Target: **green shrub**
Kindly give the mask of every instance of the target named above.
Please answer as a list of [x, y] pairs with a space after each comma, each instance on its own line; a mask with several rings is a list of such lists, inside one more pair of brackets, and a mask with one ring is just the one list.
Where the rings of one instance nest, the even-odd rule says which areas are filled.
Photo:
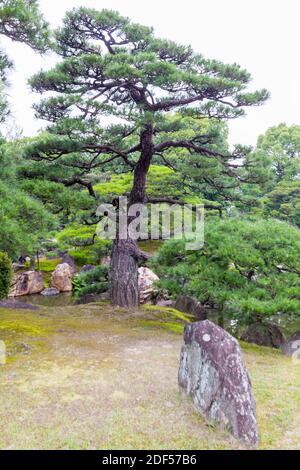
[[87, 264], [95, 264], [99, 263], [100, 259], [107, 254], [108, 251], [103, 243], [99, 242], [98, 244], [97, 241], [94, 245], [85, 247], [76, 247], [68, 251], [68, 254], [74, 258], [77, 266], [81, 267]]
[[81, 297], [85, 295], [94, 293], [98, 294], [107, 291], [109, 287], [108, 276], [108, 266], [98, 266], [93, 269], [89, 271], [77, 274], [73, 278], [73, 289], [74, 293], [77, 298]]
[[171, 240], [166, 242], [151, 263], [160, 278], [160, 288], [168, 290], [172, 298], [183, 293], [196, 297], [201, 303], [218, 311], [220, 320], [224, 317], [230, 320], [238, 320], [240, 325], [266, 321], [279, 314], [281, 319], [283, 315], [287, 318], [298, 317], [300, 310], [300, 292], [299, 288], [300, 276], [300, 230], [287, 223], [273, 219], [264, 220], [241, 218], [211, 219], [207, 218], [205, 225], [205, 242], [203, 247], [194, 251], [186, 251], [185, 240]]
[[7, 254], [5, 253], [0, 252], [0, 300], [7, 297], [9, 290], [11, 282], [12, 276], [12, 267], [11, 262]]

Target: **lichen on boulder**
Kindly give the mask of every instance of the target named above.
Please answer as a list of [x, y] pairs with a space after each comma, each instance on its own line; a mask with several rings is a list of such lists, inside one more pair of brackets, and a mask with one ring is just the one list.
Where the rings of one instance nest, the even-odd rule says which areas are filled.
[[185, 325], [184, 336], [184, 342], [181, 353], [179, 375], [179, 386], [185, 393], [191, 397], [195, 406], [207, 420], [214, 422], [229, 430], [234, 437], [249, 445], [258, 446], [258, 428], [256, 414], [256, 406], [249, 377], [243, 361], [242, 354], [237, 340], [224, 330], [210, 321], [206, 320]]

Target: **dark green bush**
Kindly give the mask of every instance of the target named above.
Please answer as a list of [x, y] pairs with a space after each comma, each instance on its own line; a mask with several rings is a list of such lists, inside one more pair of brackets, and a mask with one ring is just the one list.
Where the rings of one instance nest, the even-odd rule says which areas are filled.
[[97, 294], [107, 291], [109, 287], [108, 278], [108, 266], [98, 266], [91, 270], [75, 275], [73, 279], [73, 290], [76, 297], [79, 298], [85, 295], [94, 293]]
[[12, 265], [10, 260], [7, 254], [2, 252], [0, 252], [0, 300], [7, 297], [9, 290], [12, 277]]
[[166, 242], [151, 263], [160, 278], [160, 288], [168, 291], [174, 299], [180, 294], [188, 294], [196, 298], [204, 305], [218, 311], [221, 322], [223, 317], [233, 320], [238, 320], [241, 325], [267, 321], [275, 315], [285, 315], [286, 318], [299, 317], [300, 307], [300, 232], [298, 228], [281, 221], [273, 219], [265, 220], [251, 219], [241, 218], [211, 219], [207, 218], [205, 225], [205, 240], [203, 248], [193, 251], [186, 251], [185, 240], [171, 240]]

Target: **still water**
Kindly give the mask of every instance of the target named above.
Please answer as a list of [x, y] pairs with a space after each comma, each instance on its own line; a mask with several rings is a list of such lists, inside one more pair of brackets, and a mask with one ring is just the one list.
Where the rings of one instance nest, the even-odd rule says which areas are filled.
[[73, 298], [71, 291], [66, 293], [62, 293], [58, 295], [54, 296], [45, 296], [38, 294], [23, 296], [14, 298], [10, 298], [9, 301], [17, 303], [20, 302], [35, 305], [47, 307], [61, 307], [75, 304], [74, 296]]

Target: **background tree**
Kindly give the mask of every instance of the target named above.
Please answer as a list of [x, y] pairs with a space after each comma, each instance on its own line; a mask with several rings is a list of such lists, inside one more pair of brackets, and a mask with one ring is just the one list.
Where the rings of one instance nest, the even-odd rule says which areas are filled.
[[[34, 49], [40, 52], [45, 52], [49, 46], [50, 42], [50, 33], [47, 25], [39, 10], [37, 0], [0, 0], [0, 35], [8, 37], [14, 41], [25, 43]], [[5, 87], [7, 84], [7, 72], [13, 65], [5, 53], [1, 51], [0, 54], [0, 122], [3, 122], [8, 113], [8, 107], [5, 95]]]
[[[226, 65], [214, 60], [207, 60], [187, 46], [178, 45], [170, 41], [155, 38], [152, 29], [136, 24], [114, 12], [80, 8], [67, 13], [63, 26], [56, 34], [56, 52], [63, 58], [53, 70], [36, 74], [30, 81], [33, 90], [40, 92], [56, 92], [55, 96], [48, 97], [36, 107], [37, 116], [53, 123], [48, 128], [51, 138], [37, 142], [31, 148], [31, 154], [34, 158], [50, 162], [61, 158], [75, 167], [74, 154], [80, 155], [80, 167], [102, 166], [112, 162], [119, 161], [133, 172], [133, 183], [129, 198], [130, 204], [151, 202], [146, 193], [146, 178], [151, 164], [157, 155], [164, 160], [173, 149], [188, 151], [194, 158], [202, 156], [215, 163], [215, 170], [234, 180], [240, 177], [241, 165], [234, 162], [247, 162], [244, 150], [238, 147], [232, 152], [221, 152], [215, 149], [216, 129], [209, 129], [199, 121], [196, 131], [179, 139], [181, 126], [186, 126], [185, 121], [178, 120], [176, 129], [172, 128], [169, 117], [172, 112], [200, 119], [206, 118], [217, 120], [234, 118], [244, 114], [244, 107], [262, 104], [268, 96], [266, 89], [251, 93], [246, 90], [252, 77], [237, 65]], [[111, 272], [111, 299], [114, 304], [130, 307], [138, 305], [137, 269], [139, 261], [145, 257], [130, 237], [126, 240], [116, 239], [112, 251]]]
[[300, 126], [297, 125], [289, 126], [283, 123], [276, 126], [269, 128], [264, 135], [261, 135], [258, 139], [256, 151], [257, 153], [261, 153], [264, 159], [268, 159], [273, 173], [273, 178], [274, 184], [281, 182], [283, 180], [296, 180], [300, 178]]
[[[38, 248], [41, 239], [49, 235], [49, 230], [55, 226], [55, 220], [39, 201], [32, 197], [22, 188], [17, 172], [17, 168], [21, 161], [21, 146], [19, 142], [11, 143], [6, 142], [4, 137], [1, 137], [0, 146], [0, 164], [1, 168], [0, 181], [0, 194], [1, 198], [0, 217], [0, 249], [8, 253], [11, 257], [16, 258], [22, 253], [31, 254]], [[50, 35], [47, 26], [38, 9], [38, 3], [34, 0], [5, 0], [0, 2], [0, 34], [8, 37], [15, 41], [26, 43], [39, 52], [45, 51], [48, 45]], [[7, 83], [7, 73], [12, 65], [5, 53], [0, 53], [0, 78], [1, 82], [0, 97], [0, 121], [4, 122], [9, 112], [5, 94]]]
[[[255, 190], [255, 196], [259, 202], [260, 208], [258, 212], [263, 216], [270, 216], [286, 220], [294, 224], [299, 226], [300, 219], [300, 126], [295, 125], [291, 126], [283, 124], [269, 128], [265, 134], [260, 136], [254, 154], [258, 160], [265, 163], [265, 170], [269, 177], [264, 187], [257, 187]], [[242, 189], [250, 194], [253, 193], [253, 189], [247, 188]]]
[[49, 237], [49, 232], [58, 226], [55, 218], [43, 204], [24, 190], [18, 176], [18, 167], [21, 161], [22, 145], [17, 142], [7, 143], [3, 142], [0, 146], [0, 164], [1, 168], [0, 183], [0, 196], [1, 200], [0, 215], [0, 250], [8, 253], [11, 258], [16, 259], [22, 254], [34, 255], [39, 248], [41, 241]]
[[300, 227], [300, 180], [283, 180], [274, 187], [270, 192], [263, 196], [261, 201], [263, 205], [263, 215], [275, 217], [289, 222]]

